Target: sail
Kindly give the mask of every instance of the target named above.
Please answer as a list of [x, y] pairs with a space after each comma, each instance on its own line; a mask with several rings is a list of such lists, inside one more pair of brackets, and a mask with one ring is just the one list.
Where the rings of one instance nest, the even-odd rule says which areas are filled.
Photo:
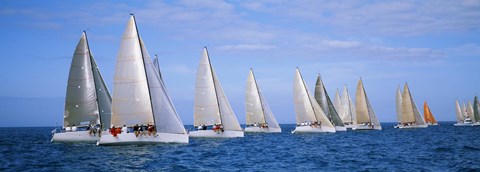
[[355, 124], [356, 122], [355, 108], [348, 93], [348, 90], [346, 85], [345, 84], [344, 88], [341, 99], [340, 98], [341, 102], [339, 108], [339, 114], [341, 117], [343, 122], [346, 123], [351, 123]]
[[112, 98], [105, 83], [93, 56], [90, 51], [90, 60], [92, 64], [92, 68], [96, 92], [98, 107], [100, 123], [102, 127], [102, 130], [106, 130], [108, 129], [111, 122], [112, 108], [111, 110], [112, 104]]
[[456, 111], [456, 115], [457, 123], [460, 123], [464, 121], [464, 117], [465, 117], [459, 104], [458, 100], [457, 99], [455, 103]]
[[[414, 119], [415, 124], [420, 125], [425, 125], [426, 123], [424, 119], [422, 114], [420, 112], [417, 107], [418, 107], [412, 97], [409, 89], [407, 83], [405, 85], [404, 91], [404, 95], [406, 91], [408, 93], [407, 97], [410, 99], [411, 107], [413, 111], [413, 116], [415, 120]], [[402, 101], [404, 101], [404, 98], [406, 97], [402, 97]], [[402, 113], [404, 109], [402, 107]]]
[[89, 51], [85, 33], [83, 33], [78, 43], [73, 56], [70, 68], [67, 86], [67, 89], [65, 101], [64, 122], [63, 126], [66, 127], [77, 125], [76, 126], [92, 124], [97, 124], [99, 115], [95, 85], [91, 62], [90, 51]]
[[404, 123], [415, 122], [414, 107], [413, 109], [414, 104], [413, 104], [411, 96], [407, 84], [405, 84], [403, 93], [402, 98], [402, 111], [401, 122]]
[[434, 117], [430, 110], [428, 105], [426, 101], [424, 103], [424, 111], [425, 121], [432, 124], [436, 124], [437, 122]]
[[205, 48], [202, 55], [198, 68], [197, 72], [195, 89], [194, 112], [194, 126], [206, 125], [221, 124], [219, 105], [217, 99], [217, 94], [215, 88], [211, 65], [208, 55], [207, 49]]
[[160, 73], [159, 68], [155, 67], [151, 60], [151, 59], [145, 46], [142, 39], [140, 39], [140, 43], [142, 50], [145, 67], [145, 71], [147, 78], [149, 91], [150, 91], [151, 100], [153, 111], [154, 118], [157, 132], [164, 133], [186, 134], [186, 131], [168, 94], [165, 86], [162, 79], [160, 77]]
[[270, 108], [267, 103], [262, 93], [261, 92], [259, 93], [263, 108], [264, 109], [265, 119], [268, 124], [269, 128], [280, 128], [279, 124], [278, 123], [272, 113]]
[[466, 102], [462, 102], [462, 115], [465, 117], [469, 117], [468, 113], [467, 112], [467, 107], [465, 103]]
[[319, 122], [322, 126], [326, 126], [333, 127], [333, 126], [323, 111], [314, 98], [309, 92], [304, 81], [298, 68], [296, 70], [296, 74], [294, 78], [294, 97], [296, 117], [297, 124], [305, 122]]
[[153, 62], [155, 67], [158, 72], [159, 70], [159, 76], [162, 81], [163, 81], [162, 75], [161, 75], [159, 63], [158, 57], [156, 54]]
[[478, 98], [476, 95], [474, 98], [473, 111], [473, 115], [475, 119], [475, 121], [480, 121], [479, 107], [479, 103]]
[[246, 109], [246, 124], [249, 125], [253, 125], [254, 123], [261, 124], [266, 122], [264, 111], [257, 86], [254, 76], [253, 72], [254, 71], [250, 70], [247, 80], [246, 91], [246, 103], [245, 101]]
[[339, 91], [337, 88], [336, 91], [333, 103], [334, 107], [337, 111], [342, 120], [342, 121], [346, 122], [343, 119], [343, 118], [340, 114], [341, 102], [342, 101], [340, 96]]
[[213, 69], [212, 67], [212, 71], [215, 84], [215, 88], [217, 93], [218, 98], [218, 102], [220, 110], [220, 115], [223, 126], [225, 130], [234, 130], [241, 131], [242, 129], [233, 111], [225, 94]]
[[117, 126], [124, 126], [122, 125], [132, 126], [138, 124], [154, 124], [152, 105], [148, 86], [146, 73], [142, 51], [133, 14], [128, 22], [122, 38], [120, 48], [117, 57], [114, 78], [114, 90], [112, 104], [113, 113], [112, 116], [112, 125]]
[[396, 106], [397, 120], [398, 122], [403, 123], [402, 118], [402, 95], [401, 91], [399, 87], [397, 87], [396, 96]]
[[476, 122], [476, 120], [473, 113], [473, 107], [471, 102], [469, 99], [467, 108], [466, 112], [468, 117], [469, 116], [472, 121], [472, 122]]
[[366, 94], [363, 84], [362, 79], [360, 79], [357, 85], [356, 96], [356, 105], [357, 123], [367, 123], [371, 122], [374, 127], [374, 129], [378, 129], [381, 130], [382, 128], [371, 105]]
[[337, 126], [344, 126], [343, 122], [339, 116], [334, 106], [329, 97], [320, 75], [317, 78], [315, 90], [315, 98], [318, 104], [319, 104], [323, 111], [334, 125]]

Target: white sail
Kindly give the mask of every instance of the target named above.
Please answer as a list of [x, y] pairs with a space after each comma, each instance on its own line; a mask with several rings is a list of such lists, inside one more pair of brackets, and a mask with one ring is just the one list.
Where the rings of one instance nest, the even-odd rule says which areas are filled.
[[401, 122], [404, 123], [414, 123], [417, 125], [426, 125], [426, 123], [423, 117], [423, 116], [418, 109], [412, 97], [407, 83], [406, 83], [404, 87], [404, 89], [402, 97], [402, 111]]
[[222, 124], [225, 130], [231, 130], [240, 131], [242, 130], [235, 115], [221, 86], [210, 62], [207, 49], [205, 47], [202, 56], [197, 73], [196, 93], [195, 98], [195, 104], [194, 125], [196, 126], [205, 125]]
[[468, 109], [467, 111], [467, 107], [465, 103], [465, 102], [462, 101], [462, 115], [465, 117], [469, 117], [468, 112], [467, 114]]
[[[341, 108], [341, 101], [342, 101], [340, 96], [339, 91], [337, 88], [336, 91], [335, 96], [333, 104], [335, 109], [338, 111], [340, 111]], [[344, 118], [340, 115], [340, 112], [339, 113], [340, 117], [341, 117], [343, 122], [346, 122], [342, 119]]]
[[364, 88], [363, 84], [362, 79], [360, 79], [357, 85], [356, 94], [356, 106], [357, 123], [361, 124], [364, 123], [370, 123], [373, 125], [373, 129], [376, 129], [381, 130], [381, 126], [371, 106], [365, 91]]
[[96, 92], [91, 59], [85, 32], [84, 31], [78, 43], [73, 56], [70, 68], [65, 101], [64, 122], [63, 127], [70, 127], [74, 125], [78, 126], [82, 125], [95, 124], [99, 124], [99, 113], [97, 99], [97, 94]]
[[457, 123], [462, 123], [464, 120], [464, 116], [462, 112], [462, 110], [459, 104], [458, 100], [457, 99], [455, 103], [456, 111], [456, 115]]
[[113, 111], [112, 118], [112, 125], [117, 126], [121, 126], [125, 125], [129, 126], [133, 126], [137, 124], [154, 124], [153, 112], [144, 64], [142, 52], [134, 18], [135, 17], [131, 16], [122, 38], [119, 52], [117, 56], [114, 80], [114, 90], [112, 106]]
[[402, 121], [402, 95], [401, 91], [399, 87], [397, 87], [396, 96], [396, 109], [397, 117], [397, 121], [401, 123]]
[[306, 123], [315, 122], [319, 122], [322, 126], [333, 127], [332, 123], [329, 120], [323, 111], [314, 98], [309, 92], [303, 79], [298, 68], [296, 70], [296, 74], [294, 78], [294, 97], [296, 117], [297, 124], [308, 122]]
[[195, 90], [195, 95], [194, 106], [195, 106], [194, 113], [194, 126], [209, 125], [219, 124], [221, 123], [219, 106], [217, 98], [217, 94], [215, 89], [215, 85], [213, 79], [212, 69], [210, 63], [207, 50], [205, 48], [202, 55], [198, 68], [197, 72]]
[[[92, 63], [92, 68], [95, 84], [97, 99], [99, 115], [99, 124], [101, 124], [102, 131], [103, 130], [107, 130], [109, 127], [110, 122], [111, 124], [112, 106], [112, 98], [105, 83], [97, 65], [95, 60], [90, 51], [90, 59]], [[88, 40], [87, 43], [88, 45]]]
[[469, 116], [472, 121], [472, 122], [476, 122], [476, 120], [474, 116], [474, 113], [472, 104], [470, 100], [468, 102], [467, 111], [466, 109], [467, 115], [468, 116]]
[[246, 103], [245, 101], [246, 109], [246, 125], [261, 124], [266, 122], [264, 111], [257, 86], [253, 73], [252, 69], [251, 69], [248, 76], [247, 80], [246, 91]]
[[347, 86], [345, 84], [344, 88], [341, 99], [340, 98], [341, 102], [339, 108], [339, 114], [341, 117], [343, 122], [345, 123], [349, 123], [356, 124], [356, 121], [355, 108], [352, 102], [348, 92]]
[[261, 91], [259, 91], [260, 93], [260, 97], [262, 104], [262, 105], [264, 108], [265, 119], [268, 124], [269, 128], [280, 128], [280, 127], [278, 123], [272, 113], [270, 108], [267, 103]]
[[155, 122], [157, 132], [164, 133], [186, 134], [186, 131], [168, 94], [166, 88], [160, 76], [159, 68], [155, 67], [142, 40], [140, 39], [145, 67], [145, 71], [148, 81], [148, 86], [150, 93], [151, 100]]

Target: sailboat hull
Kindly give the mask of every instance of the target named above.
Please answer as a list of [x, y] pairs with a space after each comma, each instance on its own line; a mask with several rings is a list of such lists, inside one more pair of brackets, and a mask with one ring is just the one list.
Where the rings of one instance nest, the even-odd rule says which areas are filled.
[[75, 143], [79, 142], [86, 143], [96, 143], [99, 139], [99, 137], [97, 136], [91, 135], [90, 136], [89, 131], [77, 131], [75, 132], [70, 132], [54, 133], [53, 138], [52, 136], [51, 142], [56, 143]]
[[480, 123], [476, 122], [478, 123], [458, 123], [452, 125], [456, 126], [480, 126]]
[[426, 128], [429, 126], [425, 124], [426, 125], [406, 125], [408, 126], [402, 125], [398, 125], [394, 126], [394, 128], [405, 129], [421, 128]]
[[98, 140], [97, 145], [104, 145], [108, 146], [121, 145], [133, 145], [150, 144], [173, 143], [187, 143], [189, 142], [189, 138], [187, 134], [183, 134], [161, 133], [157, 133], [155, 136], [151, 135], [152, 136], [144, 135], [139, 135], [138, 137], [133, 133], [126, 133], [118, 134], [116, 138], [112, 135], [108, 133], [104, 134], [103, 134], [99, 141]]
[[345, 124], [345, 127], [348, 129], [353, 129], [357, 127], [357, 125], [351, 124], [347, 124], [349, 125]]
[[347, 128], [344, 126], [335, 126], [335, 130], [338, 131], [347, 131]]
[[334, 127], [327, 127], [323, 126], [319, 127], [305, 126], [297, 126], [294, 131], [291, 132], [294, 133], [322, 133], [324, 132], [335, 133], [336, 131]]
[[252, 127], [246, 127], [244, 130], [244, 132], [257, 132], [272, 133], [281, 133], [281, 128], [268, 128]]
[[242, 131], [225, 130], [222, 132], [216, 132], [212, 130], [199, 130], [197, 131], [190, 131], [189, 134], [190, 137], [194, 137], [213, 138], [231, 138], [240, 137], [244, 137], [244, 132]]
[[351, 128], [354, 130], [382, 130], [381, 127], [381, 126], [364, 125], [363, 125], [357, 125], [357, 127], [355, 128]]

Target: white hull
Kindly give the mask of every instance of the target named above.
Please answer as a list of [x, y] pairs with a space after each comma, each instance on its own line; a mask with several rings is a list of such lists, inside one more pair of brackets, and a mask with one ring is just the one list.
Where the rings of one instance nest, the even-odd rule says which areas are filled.
[[90, 136], [89, 131], [77, 131], [75, 132], [70, 132], [54, 133], [53, 138], [52, 136], [51, 142], [62, 143], [73, 143], [77, 142], [92, 143], [96, 143], [99, 139], [99, 137], [97, 136], [91, 135]]
[[272, 133], [281, 133], [281, 128], [268, 128], [252, 127], [246, 127], [244, 130], [244, 132], [257, 132]]
[[478, 123], [457, 123], [453, 125], [455, 126], [480, 126], [480, 123], [476, 122]]
[[428, 126], [437, 126], [439, 124], [437, 123], [427, 123]]
[[161, 133], [157, 133], [156, 136], [150, 135], [152, 136], [144, 135], [145, 136], [139, 135], [137, 138], [134, 133], [126, 133], [118, 134], [116, 138], [112, 134], [108, 133], [104, 133], [100, 139], [97, 143], [97, 145], [138, 145], [147, 144], [170, 143], [187, 143], [189, 142], [189, 138], [187, 134], [183, 134]]
[[382, 130], [381, 127], [382, 126], [377, 126], [361, 125], [357, 125], [357, 127], [355, 128], [351, 128], [354, 130]]
[[190, 137], [195, 137], [214, 138], [231, 138], [240, 137], [244, 137], [244, 132], [242, 131], [225, 130], [222, 132], [216, 132], [212, 130], [199, 130], [197, 131], [190, 131], [189, 134]]
[[344, 126], [335, 126], [335, 130], [338, 131], [347, 131], [347, 128]]
[[405, 129], [420, 128], [426, 128], [429, 126], [425, 124], [426, 125], [406, 125], [408, 126], [402, 125], [398, 125], [394, 126], [394, 128]]
[[334, 127], [327, 127], [323, 126], [321, 127], [303, 126], [297, 126], [294, 131], [291, 132], [294, 133], [317, 133], [328, 132], [335, 133], [336, 131]]
[[347, 124], [349, 125], [345, 124], [345, 126], [348, 130], [349, 128], [352, 129], [357, 127], [357, 125], [351, 124]]

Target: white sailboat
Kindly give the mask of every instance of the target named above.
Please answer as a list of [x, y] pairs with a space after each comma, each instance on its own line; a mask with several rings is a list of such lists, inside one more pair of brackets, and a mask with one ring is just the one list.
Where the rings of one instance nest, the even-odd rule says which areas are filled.
[[110, 121], [112, 99], [104, 82], [94, 58], [89, 47], [86, 32], [84, 31], [78, 43], [72, 59], [69, 75], [65, 101], [65, 105], [63, 129], [58, 132], [54, 129], [53, 133], [52, 142], [87, 142], [94, 143], [101, 137], [99, 137], [101, 130], [106, 130]]
[[357, 86], [356, 93], [356, 106], [357, 126], [354, 130], [381, 130], [382, 128], [369, 101], [364, 88], [363, 83], [361, 77], [360, 79]]
[[347, 129], [344, 124], [333, 104], [328, 94], [321, 78], [320, 73], [317, 78], [315, 90], [315, 99], [331, 122], [335, 127], [336, 131], [347, 131]]
[[280, 133], [281, 129], [273, 115], [259, 88], [257, 83], [252, 69], [251, 68], [247, 79], [246, 90], [246, 99], [245, 103], [246, 111], [246, 125], [245, 132], [271, 132]]
[[[399, 116], [400, 120], [398, 125], [394, 126], [394, 128], [424, 128], [428, 127], [423, 117], [423, 116], [418, 109], [412, 97], [408, 87], [408, 86], [407, 82], [404, 87], [404, 88], [401, 100], [401, 112]], [[399, 91], [397, 88], [397, 96]], [[398, 103], [397, 101], [397, 105], [398, 107]], [[397, 109], [397, 113], [399, 112]]]
[[301, 74], [297, 67], [296, 72], [294, 79], [294, 87], [293, 91], [295, 107], [297, 125], [295, 129], [292, 133], [301, 133], [324, 132], [336, 132], [335, 128], [323, 111], [320, 106], [308, 90]]
[[244, 137], [244, 132], [243, 132], [223, 90], [210, 62], [207, 48], [205, 47], [198, 67], [195, 90], [194, 111], [194, 126], [196, 130], [189, 133], [190, 137], [226, 138], [239, 137]]
[[[137, 29], [134, 15], [132, 14], [128, 22], [122, 38], [119, 52], [117, 56], [115, 73], [114, 78], [114, 90], [112, 106], [113, 111], [111, 125], [117, 127], [125, 126], [125, 130], [120, 133], [103, 133], [101, 138], [96, 145], [116, 145], [139, 144], [174, 143], [189, 143], [188, 135], [179, 117], [167, 92], [163, 81], [159, 75], [159, 71], [155, 68], [144, 44], [140, 37]], [[141, 131], [141, 128], [146, 128], [147, 124], [152, 129], [147, 131]], [[140, 125], [140, 129], [136, 131], [137, 125]]]
[[[336, 90], [335, 97], [333, 102], [334, 108], [338, 111], [339, 111], [341, 104], [341, 99], [338, 88]], [[339, 114], [340, 116], [340, 111]], [[342, 120], [343, 122], [343, 119]]]
[[[456, 126], [473, 126], [474, 124], [471, 118], [464, 113], [464, 111], [460, 106], [458, 100], [456, 100], [456, 106], [455, 104], [456, 110], [456, 115], [457, 123], [453, 125]], [[464, 106], [465, 108], [465, 104], [463, 104]]]
[[355, 111], [355, 107], [349, 95], [348, 90], [346, 85], [345, 84], [343, 91], [339, 107], [339, 114], [346, 128], [350, 128], [352, 129], [356, 128], [357, 124], [356, 116]]

